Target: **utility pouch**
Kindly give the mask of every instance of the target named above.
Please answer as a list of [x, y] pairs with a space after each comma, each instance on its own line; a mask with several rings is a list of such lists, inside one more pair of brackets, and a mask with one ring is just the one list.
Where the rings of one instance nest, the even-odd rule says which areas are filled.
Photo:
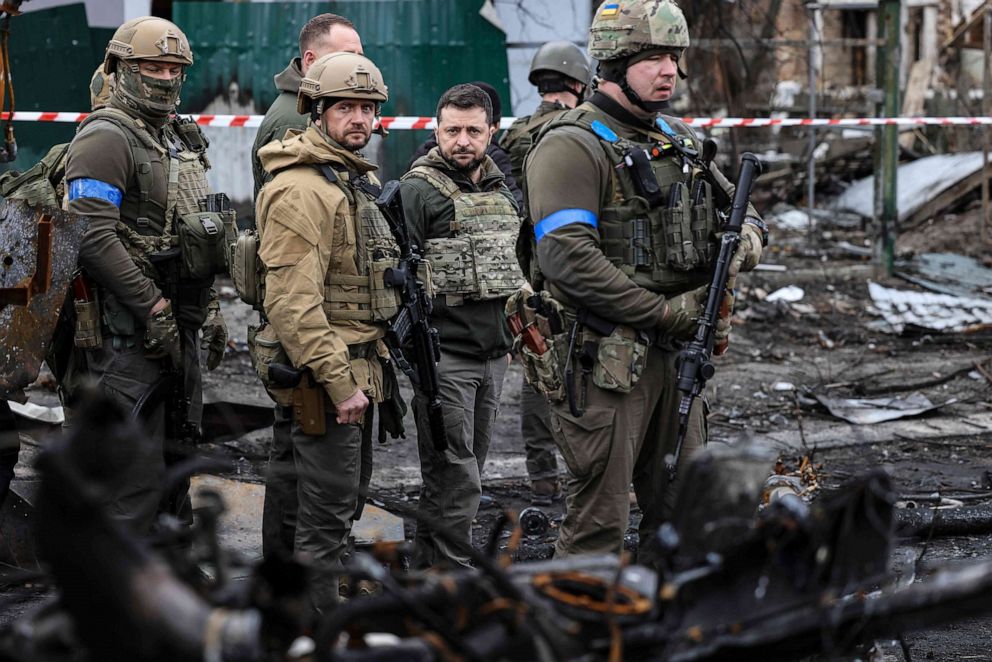
[[698, 267], [706, 268], [712, 265], [715, 255], [717, 244], [714, 235], [717, 230], [717, 223], [711, 184], [700, 174], [694, 179], [692, 189], [691, 227], [692, 243], [698, 258]]
[[385, 275], [387, 271], [398, 267], [398, 260], [394, 258], [371, 259], [370, 266], [371, 277], [370, 290], [370, 305], [373, 323], [380, 322], [387, 322], [393, 319], [398, 312], [401, 304], [400, 291], [395, 287], [390, 287], [385, 284]]
[[215, 275], [227, 273], [229, 267], [228, 246], [227, 236], [229, 232], [225, 225], [225, 219], [227, 215], [214, 212], [193, 212], [178, 217], [178, 228], [179, 246], [181, 250], [181, 261], [180, 278], [187, 280], [197, 280], [208, 279]]
[[102, 307], [102, 319], [109, 335], [129, 337], [135, 335], [137, 328], [136, 321], [130, 310], [118, 302], [115, 296], [109, 292], [104, 292], [105, 295]]
[[290, 361], [281, 344], [276, 336], [273, 328], [267, 323], [260, 326], [249, 324], [247, 336], [249, 355], [254, 369], [270, 397], [281, 406], [287, 407], [292, 404], [292, 389], [276, 387], [269, 374], [269, 365], [273, 363], [289, 365]]
[[618, 324], [611, 334], [600, 339], [595, 363], [592, 373], [592, 380], [595, 385], [605, 390], [627, 393], [631, 391], [643, 373], [646, 366], [648, 349], [646, 345], [638, 341], [637, 332], [630, 327]]
[[94, 298], [90, 301], [75, 299], [74, 304], [75, 320], [74, 345], [81, 349], [93, 349], [102, 346], [101, 318], [99, 301], [94, 291]]
[[624, 163], [629, 169], [636, 193], [648, 202], [649, 207], [659, 207], [663, 202], [663, 193], [651, 164], [651, 160], [646, 150], [642, 148], [632, 148], [623, 155]]
[[231, 269], [231, 276], [237, 293], [243, 302], [250, 305], [256, 309], [261, 309], [264, 299], [264, 274], [261, 262], [258, 256], [259, 238], [256, 230], [248, 230], [239, 234], [234, 245]]
[[524, 369], [524, 374], [527, 381], [545, 395], [552, 402], [561, 402], [565, 397], [564, 385], [561, 378], [562, 372], [562, 363], [559, 359], [559, 353], [555, 342], [550, 342], [544, 354], [537, 354], [525, 345], [520, 346], [520, 359]]
[[664, 247], [664, 266], [675, 271], [687, 271], [699, 266], [699, 259], [693, 244], [691, 225], [692, 212], [689, 197], [688, 187], [682, 181], [671, 184], [670, 194], [667, 207], [662, 209], [660, 215], [660, 225], [653, 228], [655, 235], [661, 234], [661, 241], [654, 242]]

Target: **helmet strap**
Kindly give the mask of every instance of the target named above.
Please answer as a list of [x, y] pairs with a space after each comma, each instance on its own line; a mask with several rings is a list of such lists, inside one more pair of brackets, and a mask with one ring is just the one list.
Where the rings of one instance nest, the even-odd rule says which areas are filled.
[[599, 75], [605, 80], [616, 83], [630, 103], [649, 113], [657, 113], [670, 108], [670, 100], [656, 101], [644, 101], [630, 86], [626, 76], [627, 69], [630, 63], [630, 58], [620, 58], [622, 59], [600, 62], [598, 69]]

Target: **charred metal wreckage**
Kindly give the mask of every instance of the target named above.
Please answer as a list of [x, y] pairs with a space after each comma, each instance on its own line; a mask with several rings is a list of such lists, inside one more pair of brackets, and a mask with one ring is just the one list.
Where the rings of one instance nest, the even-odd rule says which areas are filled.
[[[225, 552], [217, 542], [217, 520], [224, 507], [219, 495], [206, 496], [190, 528], [165, 518], [152, 540], [137, 539], [100, 507], [130, 463], [141, 459], [141, 432], [135, 423], [94, 393], [68, 438], [51, 442], [36, 463], [43, 480], [36, 501], [37, 551], [60, 594], [53, 601], [0, 632], [0, 660], [46, 662], [69, 660], [401, 660], [792, 659], [818, 651], [841, 652], [875, 638], [989, 609], [992, 562], [957, 567], [906, 588], [895, 588], [888, 561], [895, 534], [894, 496], [885, 473], [874, 472], [809, 505], [794, 495], [777, 499], [754, 515], [773, 457], [759, 450], [724, 447], [699, 453], [687, 472], [677, 517], [656, 534], [666, 554], [660, 568], [628, 565], [622, 557], [606, 556], [511, 564], [512, 551], [522, 535], [513, 515], [507, 515], [493, 537], [512, 526], [508, 554], [495, 548], [475, 552], [474, 570], [411, 572], [402, 570], [403, 544], [379, 544], [353, 554], [340, 572], [351, 586], [368, 579], [379, 586], [377, 593], [344, 601], [331, 613], [311, 615], [306, 596], [306, 566], [286, 558], [253, 565]], [[220, 470], [221, 465], [198, 458], [172, 473], [173, 481], [195, 472]]]

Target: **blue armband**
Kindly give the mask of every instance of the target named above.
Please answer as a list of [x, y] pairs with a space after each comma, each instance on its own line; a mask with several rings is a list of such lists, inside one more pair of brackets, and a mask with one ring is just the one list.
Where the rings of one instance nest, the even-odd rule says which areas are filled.
[[69, 181], [69, 192], [68, 197], [69, 201], [81, 198], [95, 198], [107, 201], [119, 208], [121, 205], [123, 194], [121, 190], [110, 184], [99, 180], [87, 178], [80, 178]]
[[563, 209], [555, 212], [546, 217], [536, 224], [535, 229], [536, 240], [539, 241], [547, 234], [561, 227], [575, 223], [581, 223], [589, 225], [594, 228], [598, 227], [597, 216], [591, 211], [583, 209], [571, 208], [573, 209]]

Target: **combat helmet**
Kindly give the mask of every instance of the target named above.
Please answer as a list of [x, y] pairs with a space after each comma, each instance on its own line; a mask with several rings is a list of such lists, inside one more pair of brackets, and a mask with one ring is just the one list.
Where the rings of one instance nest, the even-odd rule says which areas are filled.
[[104, 62], [104, 73], [114, 74], [113, 94], [116, 99], [145, 116], [160, 118], [174, 111], [179, 101], [179, 92], [186, 73], [172, 80], [163, 80], [139, 74], [138, 62], [144, 60], [166, 63], [179, 64], [185, 68], [193, 64], [193, 55], [186, 35], [172, 22], [158, 17], [144, 16], [124, 23], [115, 32], [107, 47]]
[[354, 99], [371, 100], [379, 104], [388, 100], [388, 90], [380, 71], [374, 63], [363, 55], [345, 52], [336, 52], [319, 57], [309, 68], [299, 87], [297, 109], [300, 114], [309, 114], [314, 118], [320, 115], [330, 102], [342, 99]]
[[[528, 80], [531, 84], [537, 86], [542, 94], [557, 91], [572, 91], [564, 85], [563, 76], [579, 82], [584, 86], [588, 83], [591, 77], [591, 69], [588, 61], [582, 49], [570, 42], [564, 41], [552, 41], [544, 44], [537, 50], [531, 62]], [[556, 89], [546, 89], [554, 86], [555, 81], [560, 86]]]
[[[687, 22], [682, 11], [673, 0], [631, 0], [627, 2], [616, 0], [607, 0], [598, 7], [590, 27], [588, 48], [591, 56], [599, 62], [597, 71], [603, 79], [617, 83], [632, 103], [649, 112], [657, 112], [668, 107], [668, 101], [647, 102], [641, 99], [630, 87], [626, 79], [626, 70], [628, 66], [657, 51], [672, 53], [678, 61], [686, 48], [690, 45]], [[685, 78], [685, 74], [679, 65], [678, 70], [680, 77]]]

